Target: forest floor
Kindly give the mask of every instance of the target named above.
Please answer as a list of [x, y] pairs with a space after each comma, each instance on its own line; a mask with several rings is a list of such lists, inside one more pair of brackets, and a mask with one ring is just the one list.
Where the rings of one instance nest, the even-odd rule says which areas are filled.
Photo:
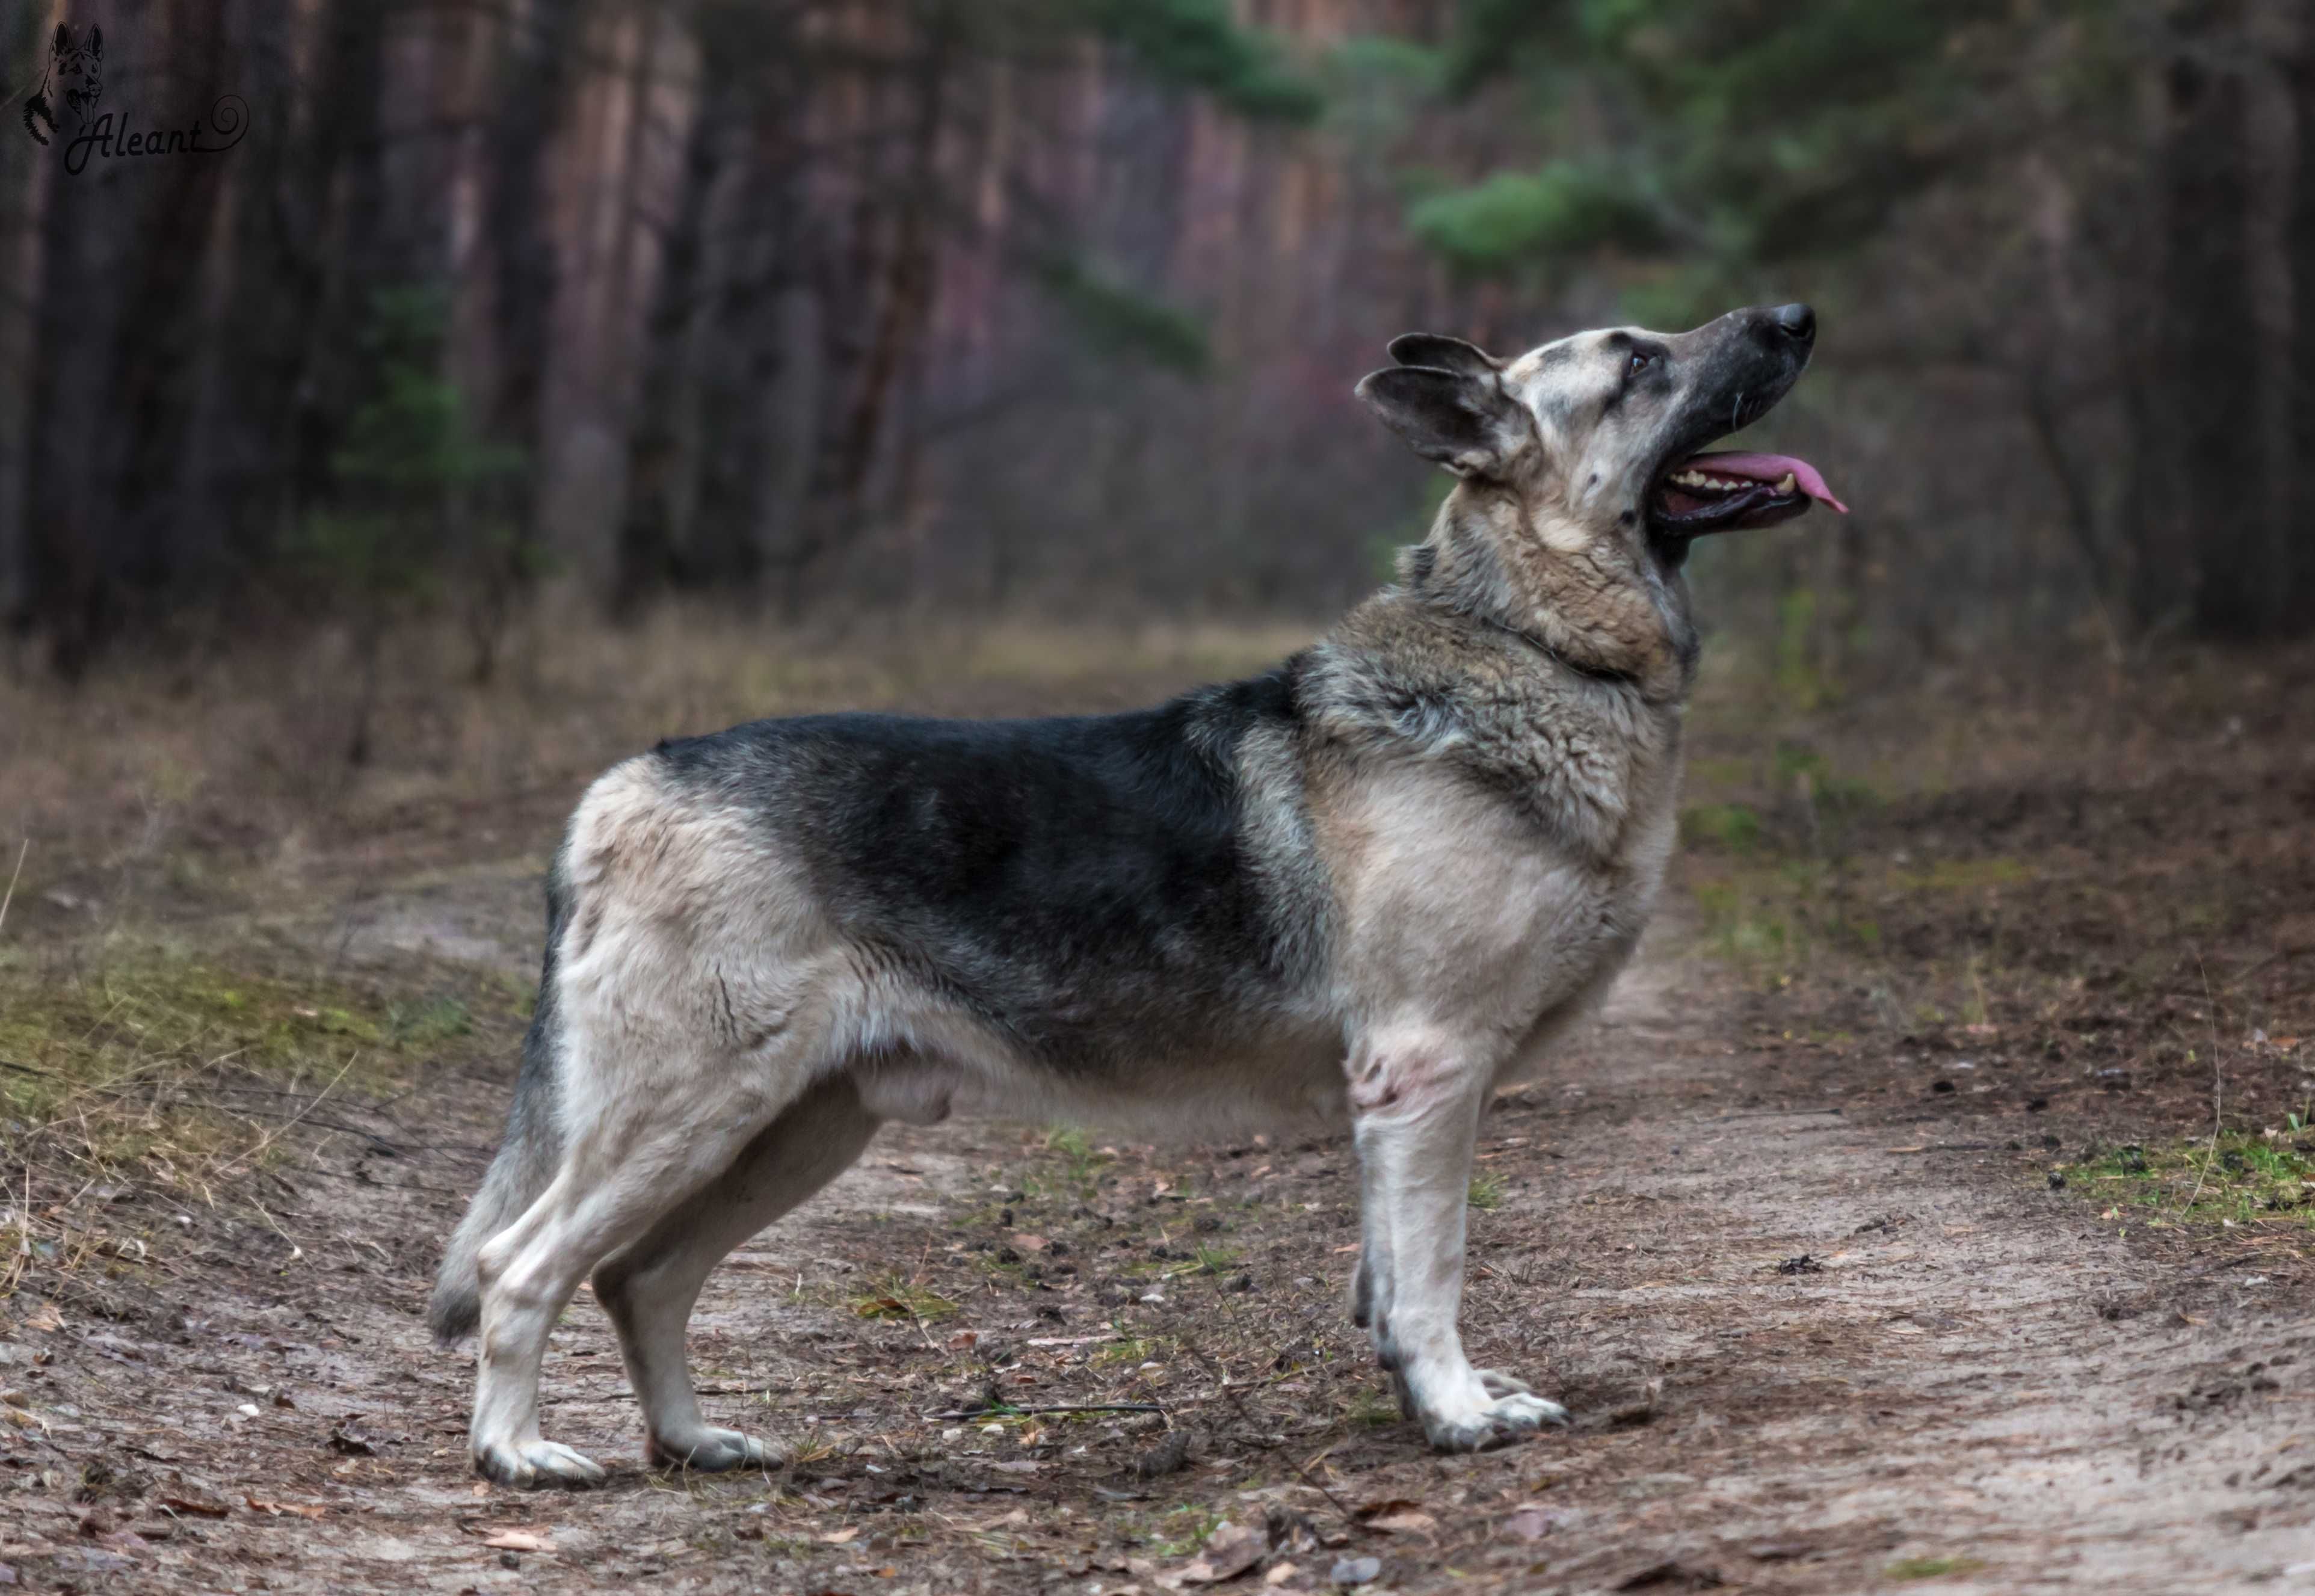
[[789, 1461], [768, 1473], [706, 1478], [650, 1473], [608, 1323], [583, 1293], [554, 1336], [546, 1430], [613, 1469], [594, 1493], [528, 1494], [476, 1482], [464, 1448], [471, 1353], [434, 1348], [421, 1319], [434, 1261], [496, 1137], [538, 956], [540, 870], [587, 772], [659, 732], [844, 699], [968, 713], [1121, 705], [1251, 661], [1274, 643], [1176, 639], [1122, 661], [1098, 649], [883, 670], [796, 666], [781, 678], [646, 666], [649, 639], [579, 675], [384, 705], [371, 769], [340, 778], [309, 748], [336, 728], [322, 672], [253, 672], [244, 683], [0, 689], [0, 786], [30, 841], [0, 861], [0, 1586], [97, 1591], [758, 1590], [804, 1593], [1232, 1591], [2315, 1591], [2315, 658], [2183, 657], [2132, 671], [1931, 672], [1902, 692], [1816, 705], [1805, 684], [1716, 676], [1694, 710], [1687, 838], [1664, 912], [1603, 1019], [1483, 1124], [1465, 1329], [1476, 1361], [1516, 1370], [1576, 1414], [1573, 1429], [1478, 1458], [1435, 1458], [1402, 1420], [1343, 1307], [1357, 1229], [1346, 1141], [1160, 1148], [1107, 1141], [1099, 1128], [972, 1124], [884, 1133], [853, 1171], [715, 1273], [693, 1323], [693, 1356], [712, 1416], [776, 1440]]

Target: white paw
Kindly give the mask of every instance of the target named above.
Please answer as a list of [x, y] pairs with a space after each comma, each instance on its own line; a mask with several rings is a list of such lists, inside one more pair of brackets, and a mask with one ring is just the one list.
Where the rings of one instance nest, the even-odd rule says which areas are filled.
[[570, 1447], [540, 1440], [525, 1442], [477, 1447], [474, 1455], [477, 1472], [498, 1483], [521, 1488], [556, 1487], [576, 1489], [599, 1485], [608, 1477], [605, 1469]]
[[652, 1438], [648, 1449], [652, 1461], [658, 1467], [702, 1472], [719, 1472], [740, 1468], [768, 1468], [777, 1467], [785, 1460], [759, 1441], [735, 1430], [704, 1426], [694, 1434], [677, 1439]]
[[1515, 1443], [1537, 1434], [1546, 1424], [1564, 1426], [1570, 1422], [1566, 1408], [1521, 1390], [1504, 1395], [1474, 1411], [1457, 1414], [1426, 1413], [1421, 1416], [1427, 1440], [1438, 1450], [1449, 1452], [1476, 1452]]

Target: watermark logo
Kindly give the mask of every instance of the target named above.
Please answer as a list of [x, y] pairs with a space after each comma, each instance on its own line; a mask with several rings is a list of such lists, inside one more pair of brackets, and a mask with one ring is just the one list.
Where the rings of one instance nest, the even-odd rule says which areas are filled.
[[93, 25], [77, 38], [67, 24], [59, 23], [51, 40], [49, 60], [39, 85], [24, 102], [22, 123], [34, 140], [44, 146], [61, 131], [57, 111], [60, 104], [74, 130], [63, 154], [67, 173], [79, 176], [93, 159], [220, 154], [236, 146], [248, 130], [248, 105], [238, 95], [226, 94], [215, 101], [207, 121], [197, 118], [188, 126], [132, 129], [128, 111], [98, 111], [102, 93], [103, 33]]
[[26, 129], [37, 142], [46, 146], [50, 138], [40, 129], [43, 122], [53, 134], [58, 128], [51, 97], [59, 98], [76, 122], [86, 122], [102, 96], [102, 30], [92, 25], [85, 36], [76, 40], [67, 24], [58, 23], [51, 45], [49, 59], [40, 85], [25, 102], [23, 120]]

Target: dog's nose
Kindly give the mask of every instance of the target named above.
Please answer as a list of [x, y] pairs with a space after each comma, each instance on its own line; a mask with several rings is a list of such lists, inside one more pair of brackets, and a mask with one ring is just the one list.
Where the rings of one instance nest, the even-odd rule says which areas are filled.
[[1787, 337], [1802, 343], [1813, 342], [1815, 331], [1815, 317], [1813, 309], [1805, 303], [1791, 303], [1775, 308], [1770, 314], [1778, 330]]

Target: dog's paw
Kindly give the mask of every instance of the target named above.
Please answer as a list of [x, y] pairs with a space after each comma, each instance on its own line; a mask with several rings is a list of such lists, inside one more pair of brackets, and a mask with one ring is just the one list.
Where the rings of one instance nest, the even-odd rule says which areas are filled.
[[[1509, 1445], [1536, 1435], [1546, 1425], [1566, 1426], [1570, 1421], [1566, 1408], [1521, 1389], [1503, 1394], [1477, 1411], [1457, 1414], [1424, 1414], [1422, 1419], [1426, 1437], [1432, 1447], [1442, 1452], [1476, 1452]], [[1481, 1377], [1492, 1392], [1494, 1384], [1484, 1372]]]
[[558, 1443], [542, 1441], [478, 1447], [474, 1455], [476, 1472], [498, 1483], [519, 1488], [550, 1488], [581, 1489], [601, 1484], [608, 1476], [605, 1469], [574, 1450]]
[[676, 1440], [652, 1439], [648, 1448], [652, 1462], [660, 1467], [703, 1472], [719, 1472], [742, 1468], [776, 1468], [785, 1459], [757, 1439], [733, 1430], [705, 1426], [694, 1435]]
[[[1498, 1398], [1513, 1395], [1534, 1396], [1533, 1388], [1519, 1378], [1505, 1371], [1495, 1370], [1477, 1370], [1475, 1373], [1489, 1396]], [[1566, 1423], [1565, 1410], [1561, 1410], [1560, 1422]]]

